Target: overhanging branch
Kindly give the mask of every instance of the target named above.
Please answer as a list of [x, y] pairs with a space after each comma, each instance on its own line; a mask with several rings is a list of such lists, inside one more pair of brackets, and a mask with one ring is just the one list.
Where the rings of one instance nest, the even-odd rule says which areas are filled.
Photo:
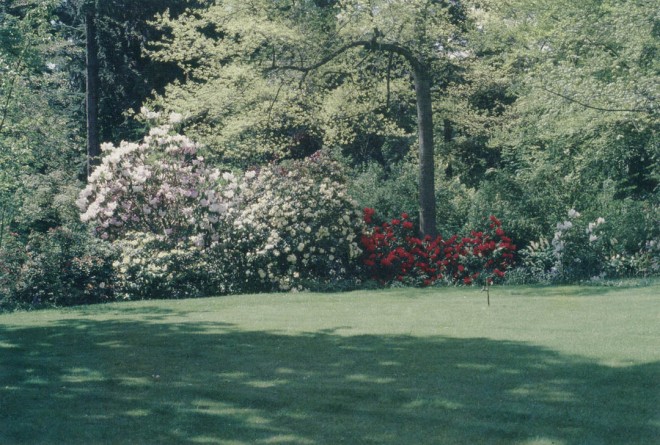
[[422, 64], [414, 55], [412, 51], [407, 48], [391, 43], [379, 42], [375, 40], [359, 40], [351, 42], [341, 47], [312, 64], [308, 66], [294, 65], [273, 65], [265, 70], [268, 72], [282, 70], [297, 71], [306, 74], [323, 66], [342, 54], [352, 49], [360, 47], [373, 51], [382, 51], [401, 55], [411, 64], [415, 72], [421, 69]]
[[647, 113], [652, 114], [654, 111], [651, 109], [626, 109], [608, 108], [600, 107], [585, 103], [572, 97], [565, 95], [549, 89], [545, 87], [541, 86], [541, 89], [549, 93], [562, 98], [573, 103], [575, 103], [583, 107], [599, 111], [608, 112], [620, 112], [643, 113]]

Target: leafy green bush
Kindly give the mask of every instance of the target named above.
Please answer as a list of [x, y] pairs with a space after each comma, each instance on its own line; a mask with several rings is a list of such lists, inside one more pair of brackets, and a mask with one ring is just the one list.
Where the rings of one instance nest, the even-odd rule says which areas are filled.
[[542, 177], [547, 180], [540, 184], [541, 178], [535, 178], [538, 182], [526, 182], [516, 177], [514, 173], [506, 171], [497, 171], [489, 174], [473, 197], [467, 220], [468, 227], [478, 227], [484, 214], [495, 214], [507, 223], [507, 233], [522, 247], [527, 246], [533, 241], [537, 241], [541, 237], [551, 236], [555, 222], [565, 214], [565, 202], [566, 196], [556, 178]]
[[115, 254], [108, 245], [92, 238], [88, 233], [85, 226], [80, 225], [76, 227], [64, 226], [49, 229], [45, 233], [37, 232], [30, 233], [25, 241], [20, 239], [17, 234], [12, 235], [0, 249], [0, 308], [6, 309], [20, 307], [57, 306], [103, 302], [114, 298], [114, 278], [111, 264]]
[[611, 240], [614, 253], [619, 254], [631, 254], [644, 249], [647, 242], [660, 238], [660, 204], [655, 196], [645, 200], [635, 200], [631, 198], [617, 199], [615, 184], [611, 181], [605, 181], [603, 185], [602, 190], [596, 198], [597, 213], [608, 221], [606, 236]]
[[533, 241], [526, 247], [519, 251], [519, 265], [515, 270], [515, 272], [507, 277], [507, 282], [513, 284], [540, 283], [547, 284], [556, 279], [557, 274], [555, 266], [556, 257], [551, 244], [547, 238], [541, 237], [538, 241]]
[[114, 283], [112, 264], [115, 253], [109, 245], [96, 239], [90, 234], [89, 227], [79, 222], [74, 203], [79, 187], [77, 181], [58, 171], [50, 174], [25, 176], [20, 191], [21, 205], [12, 217], [0, 245], [0, 309], [7, 310], [18, 307], [27, 308], [45, 306], [57, 306], [101, 302], [114, 298]]
[[[387, 173], [379, 164], [372, 163], [362, 170], [356, 173], [349, 183], [349, 192], [356, 200], [361, 208], [377, 208], [379, 217], [386, 221], [399, 217], [402, 212], [409, 214], [413, 224], [418, 225], [419, 194], [418, 189], [418, 166], [415, 160], [405, 160], [392, 166]], [[439, 174], [436, 178], [436, 217], [439, 233], [445, 234], [461, 233], [468, 227], [467, 220], [475, 192], [461, 183], [458, 178], [447, 179]]]
[[385, 220], [399, 217], [401, 212], [409, 213], [414, 222], [418, 211], [418, 189], [417, 168], [414, 163], [403, 161], [394, 165], [386, 172], [380, 164], [372, 163], [354, 173], [349, 183], [349, 193], [357, 202], [360, 208], [371, 208], [378, 209], [380, 215]]

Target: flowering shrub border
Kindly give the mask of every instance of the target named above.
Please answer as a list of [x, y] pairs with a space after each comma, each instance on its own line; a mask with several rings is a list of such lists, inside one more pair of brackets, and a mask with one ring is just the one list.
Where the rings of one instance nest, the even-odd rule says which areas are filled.
[[[171, 125], [161, 125], [150, 130], [141, 143], [122, 142], [117, 146], [107, 143], [102, 146], [104, 154], [100, 165], [91, 174], [87, 185], [80, 193], [77, 202], [83, 223], [92, 223], [97, 237], [110, 242], [120, 258], [112, 264], [116, 277], [115, 294], [124, 298], [174, 298], [240, 291], [233, 282], [244, 283], [245, 269], [239, 266], [244, 263], [231, 242], [232, 222], [237, 212], [242, 185], [255, 175], [252, 171], [242, 177], [207, 166], [204, 159], [197, 151], [199, 146], [185, 136], [174, 133]], [[180, 116], [172, 115], [169, 123], [176, 123]]]

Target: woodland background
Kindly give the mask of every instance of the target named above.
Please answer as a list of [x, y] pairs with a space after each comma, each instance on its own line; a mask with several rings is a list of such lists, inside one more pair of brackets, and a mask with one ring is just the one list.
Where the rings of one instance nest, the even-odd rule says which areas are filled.
[[[515, 262], [506, 273], [510, 283], [597, 282], [658, 275], [660, 248], [658, 110], [660, 11], [652, 0], [512, 0], [508, 1], [392, 0], [105, 0], [4, 0], [0, 6], [0, 307], [4, 309], [99, 302], [120, 298], [160, 298], [293, 288], [336, 289], [403, 283], [424, 286], [421, 272], [401, 280], [375, 275], [356, 250], [362, 236], [375, 233], [362, 219], [361, 208], [375, 209], [378, 225], [408, 216], [420, 236], [467, 234], [486, 225], [495, 214], [517, 247]], [[80, 218], [91, 204], [81, 201], [81, 190], [95, 197], [101, 184], [90, 173], [123, 144], [139, 143], [146, 154], [126, 160], [143, 165], [154, 189], [130, 188], [114, 205], [153, 199], [170, 179], [157, 173], [167, 143], [179, 161], [166, 164], [221, 187], [216, 210], [201, 210], [191, 193], [159, 210], [141, 206], [134, 226], [125, 225], [103, 238], [99, 217]], [[185, 207], [207, 223], [171, 222], [170, 216]], [[116, 179], [122, 171], [104, 161]], [[413, 251], [402, 234], [398, 246]], [[341, 224], [335, 220], [343, 214], [352, 215]], [[331, 244], [345, 249], [335, 256]]]

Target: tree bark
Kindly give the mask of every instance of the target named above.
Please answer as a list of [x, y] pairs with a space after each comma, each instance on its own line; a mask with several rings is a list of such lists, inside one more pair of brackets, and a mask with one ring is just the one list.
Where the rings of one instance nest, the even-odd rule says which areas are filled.
[[419, 201], [420, 231], [424, 236], [428, 235], [434, 238], [437, 234], [436, 219], [435, 180], [433, 127], [432, 104], [429, 70], [420, 64], [414, 64], [413, 69], [416, 99], [418, 122], [419, 156]]
[[98, 122], [99, 73], [98, 51], [96, 25], [96, 13], [94, 4], [91, 1], [86, 10], [86, 93], [87, 135], [87, 176], [91, 175], [94, 167], [100, 163], [100, 146]]
[[444, 120], [443, 118], [443, 135], [444, 143], [448, 143], [452, 142], [453, 138], [453, 128], [452, 123], [449, 119], [445, 118]]

